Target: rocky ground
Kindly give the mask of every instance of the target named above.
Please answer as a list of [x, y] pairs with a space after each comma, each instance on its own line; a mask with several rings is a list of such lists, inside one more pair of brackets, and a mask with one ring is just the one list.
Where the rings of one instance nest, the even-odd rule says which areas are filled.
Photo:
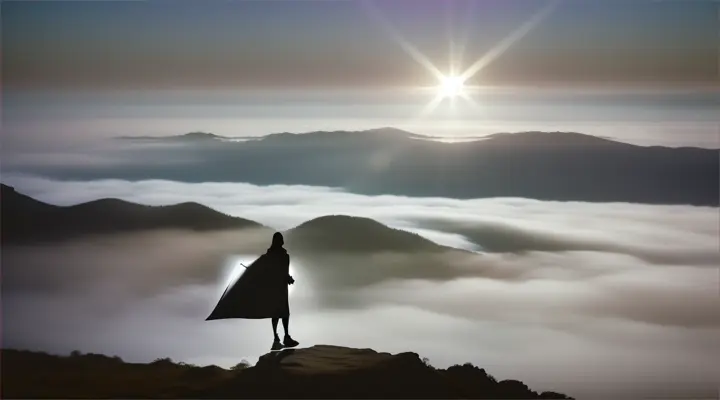
[[201, 367], [174, 363], [167, 358], [148, 364], [125, 363], [120, 358], [94, 354], [60, 356], [17, 350], [2, 350], [2, 398], [293, 398], [406, 398], [567, 399], [571, 397], [555, 392], [535, 392], [518, 380], [497, 381], [483, 369], [467, 364], [438, 369], [427, 364], [415, 353], [388, 354], [372, 350], [323, 345], [300, 349], [290, 349], [263, 355], [255, 366], [240, 367], [228, 370], [215, 366]]

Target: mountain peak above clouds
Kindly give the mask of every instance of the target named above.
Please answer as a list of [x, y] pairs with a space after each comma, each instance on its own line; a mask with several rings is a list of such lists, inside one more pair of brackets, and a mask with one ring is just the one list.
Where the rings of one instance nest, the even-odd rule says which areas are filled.
[[631, 146], [630, 144], [596, 136], [575, 132], [571, 132], [557, 131], [553, 132], [537, 131], [523, 131], [525, 132], [502, 133], [498, 133], [486, 136], [482, 143], [488, 145], [521, 145], [544, 146]]
[[160, 206], [151, 206], [138, 204], [115, 198], [105, 198], [69, 206], [58, 206], [45, 203], [19, 193], [13, 188], [3, 184], [0, 206], [2, 207], [2, 243], [29, 242], [63, 240], [86, 235], [134, 232], [163, 229], [216, 230], [252, 228], [264, 228], [261, 224], [248, 220], [230, 216], [198, 203], [189, 202]]
[[400, 252], [409, 251], [439, 251], [445, 248], [417, 234], [403, 230], [391, 228], [373, 219], [344, 215], [327, 215], [307, 221], [286, 232], [288, 248], [296, 248], [308, 251], [321, 249], [340, 252], [367, 251], [396, 251]]

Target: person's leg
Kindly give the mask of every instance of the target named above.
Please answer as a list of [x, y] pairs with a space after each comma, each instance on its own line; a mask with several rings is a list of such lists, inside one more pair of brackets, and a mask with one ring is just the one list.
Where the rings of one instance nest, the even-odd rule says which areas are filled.
[[[275, 341], [279, 341], [280, 340], [278, 335], [277, 332], [277, 328], [279, 320], [279, 318], [272, 318], [272, 324], [274, 336]], [[286, 331], [287, 333], [287, 328]], [[284, 324], [284, 321], [283, 322]]]
[[283, 346], [277, 333], [277, 328], [279, 320], [279, 318], [272, 318], [272, 324], [274, 336], [273, 345], [272, 343], [271, 351], [282, 350]]
[[289, 315], [282, 317], [282, 323], [285, 333], [285, 337], [289, 337]]
[[294, 347], [298, 345], [299, 343], [292, 338], [289, 333], [289, 314], [283, 317], [282, 318], [283, 325], [285, 332], [285, 336], [283, 342], [284, 347]]

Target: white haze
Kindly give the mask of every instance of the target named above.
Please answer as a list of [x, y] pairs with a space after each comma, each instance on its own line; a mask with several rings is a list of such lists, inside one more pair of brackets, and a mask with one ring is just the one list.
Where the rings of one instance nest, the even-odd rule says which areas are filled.
[[[313, 266], [296, 260], [292, 266], [297, 282], [291, 294], [292, 334], [305, 345], [328, 344], [370, 348], [387, 352], [414, 351], [440, 367], [472, 361], [500, 379], [520, 379], [536, 390], [554, 390], [580, 398], [709, 397], [716, 395], [720, 372], [719, 209], [706, 207], [545, 202], [525, 199], [465, 200], [356, 195], [328, 188], [217, 183], [194, 184], [163, 181], [122, 181], [62, 182], [17, 175], [1, 179], [23, 193], [54, 204], [68, 205], [110, 196], [151, 205], [193, 201], [282, 230], [321, 215], [344, 214], [370, 217], [394, 227], [414, 231], [434, 241], [481, 254], [449, 250], [439, 255], [414, 253], [317, 254]], [[245, 230], [230, 232], [197, 233], [170, 231], [103, 237], [37, 246], [3, 248], [3, 346], [67, 353], [74, 349], [118, 355], [129, 361], [145, 361], [168, 356], [178, 361], [229, 367], [244, 358], [253, 362], [268, 350], [271, 339], [269, 321], [204, 321], [238, 261], [249, 261], [270, 243], [266, 231]], [[373, 276], [373, 281], [357, 279], [360, 268]], [[293, 258], [293, 243], [286, 243]]]

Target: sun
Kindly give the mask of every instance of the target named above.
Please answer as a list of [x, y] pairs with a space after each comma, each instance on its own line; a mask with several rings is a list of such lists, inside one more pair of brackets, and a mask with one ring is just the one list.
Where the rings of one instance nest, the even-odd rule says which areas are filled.
[[460, 76], [456, 76], [453, 75], [449, 76], [442, 76], [440, 84], [438, 88], [439, 93], [438, 94], [443, 97], [453, 98], [459, 96], [461, 96], [464, 92], [464, 79]]

